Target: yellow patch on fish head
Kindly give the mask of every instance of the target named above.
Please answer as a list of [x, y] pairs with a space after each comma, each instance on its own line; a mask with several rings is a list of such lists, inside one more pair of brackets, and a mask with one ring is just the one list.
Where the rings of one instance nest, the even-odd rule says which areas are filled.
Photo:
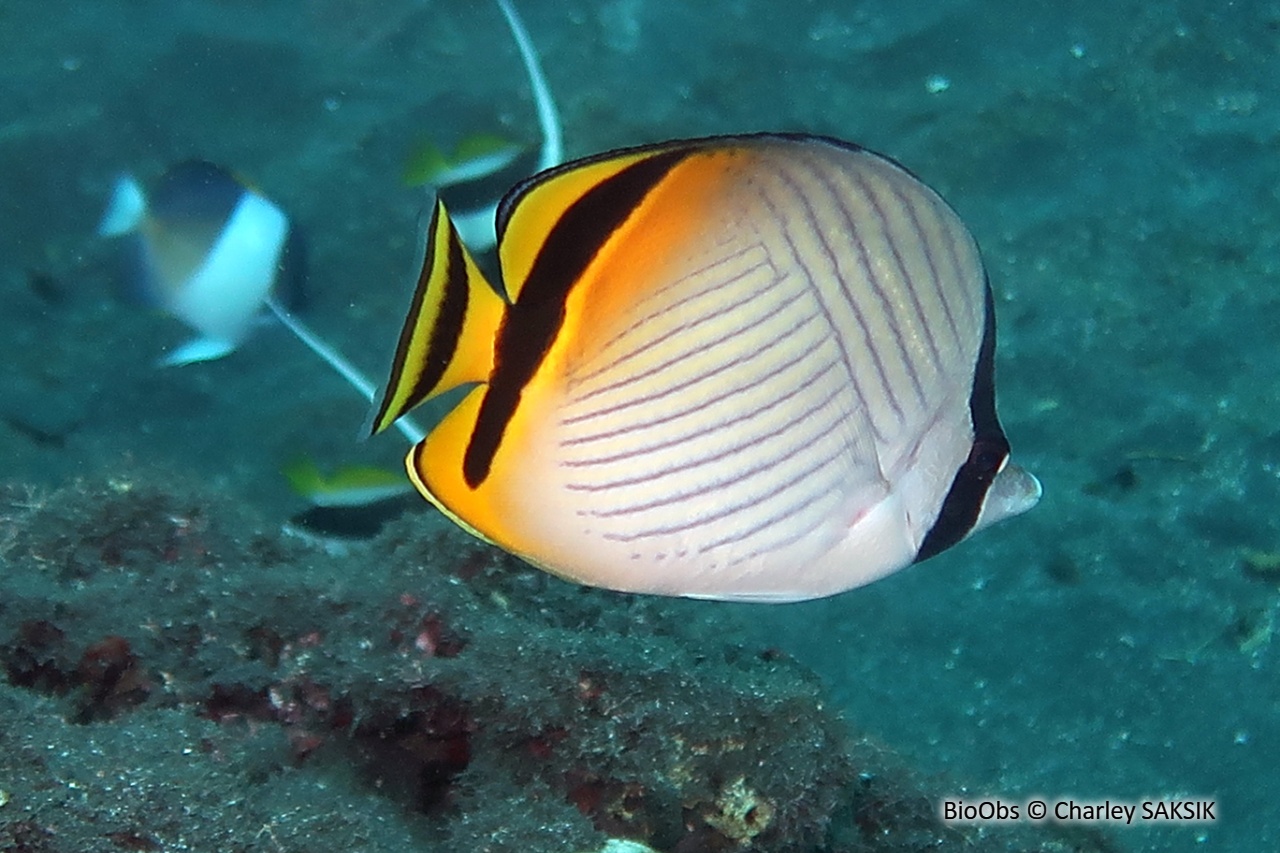
[[739, 148], [698, 150], [690, 154], [671, 170], [601, 248], [566, 301], [566, 316], [560, 339], [563, 344], [560, 360], [550, 369], [562, 378], [594, 359], [611, 339], [635, 322], [644, 320], [636, 311], [637, 304], [654, 297], [678, 277], [697, 267], [701, 258], [724, 253], [717, 243], [721, 235], [735, 232], [726, 225], [741, 214], [727, 203], [736, 188], [737, 172], [758, 154]]

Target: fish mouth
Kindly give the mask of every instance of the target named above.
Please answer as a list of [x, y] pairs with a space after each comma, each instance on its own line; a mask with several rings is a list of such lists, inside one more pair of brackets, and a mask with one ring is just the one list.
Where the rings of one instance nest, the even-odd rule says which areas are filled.
[[1038, 478], [1017, 464], [1006, 464], [995, 477], [988, 490], [979, 515], [971, 533], [1008, 518], [1019, 515], [1033, 508], [1039, 501], [1043, 493], [1043, 488]]

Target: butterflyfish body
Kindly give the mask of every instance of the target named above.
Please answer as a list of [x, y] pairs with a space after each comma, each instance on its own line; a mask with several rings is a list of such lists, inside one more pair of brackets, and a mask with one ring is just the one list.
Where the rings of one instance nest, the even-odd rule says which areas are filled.
[[679, 141], [605, 153], [540, 173], [511, 189], [496, 216], [502, 290], [486, 282], [438, 201], [429, 225], [425, 262], [373, 427], [378, 432], [425, 399], [468, 385], [459, 402], [406, 458], [410, 478], [421, 492], [459, 525], [544, 569], [576, 582], [623, 591], [751, 601], [795, 601], [855, 588], [937, 553], [985, 526], [1033, 507], [1041, 491], [1034, 477], [1008, 461], [1009, 446], [996, 417], [993, 381], [995, 328], [991, 293], [975, 240], [941, 197], [895, 162], [848, 143], [814, 136], [757, 135]]
[[305, 273], [302, 242], [286, 215], [271, 200], [245, 186], [224, 168], [202, 160], [187, 160], [168, 169], [148, 195], [131, 175], [120, 177], [99, 228], [99, 235], [126, 238], [127, 277], [131, 292], [147, 304], [155, 304], [193, 329], [198, 335], [167, 355], [161, 364], [176, 365], [219, 358], [234, 350], [248, 335], [272, 298], [292, 309], [300, 304]]

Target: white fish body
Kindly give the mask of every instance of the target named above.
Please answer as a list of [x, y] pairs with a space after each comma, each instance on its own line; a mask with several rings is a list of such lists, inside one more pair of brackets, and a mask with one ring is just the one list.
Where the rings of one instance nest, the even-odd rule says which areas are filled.
[[201, 266], [181, 285], [175, 289], [167, 309], [199, 333], [198, 337], [182, 345], [164, 358], [162, 364], [172, 366], [219, 358], [234, 350], [249, 333], [260, 316], [274, 284], [278, 261], [287, 237], [288, 221], [280, 209], [263, 197], [251, 191], [245, 193], [224, 230]]
[[209, 163], [190, 161], [174, 167], [162, 179], [162, 200], [153, 205], [137, 180], [129, 174], [118, 179], [97, 232], [102, 236], [136, 240], [133, 289], [196, 332], [198, 336], [175, 348], [159, 361], [163, 367], [222, 358], [240, 345], [258, 322], [282, 274], [286, 249], [291, 237], [289, 219], [276, 205], [262, 195], [239, 184], [229, 173]]

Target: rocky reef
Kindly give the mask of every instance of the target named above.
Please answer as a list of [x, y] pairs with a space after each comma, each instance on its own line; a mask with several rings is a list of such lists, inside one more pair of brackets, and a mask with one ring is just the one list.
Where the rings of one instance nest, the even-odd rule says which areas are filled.
[[712, 604], [633, 597], [579, 588], [548, 577], [416, 511], [390, 523], [377, 539], [338, 546], [289, 534], [202, 488], [183, 487], [176, 478], [138, 474], [43, 494], [13, 484], [0, 489], [0, 847], [7, 851], [240, 851], [407, 850], [565, 853], [654, 850], [669, 853], [958, 849], [1104, 850], [1097, 838], [1063, 838], [1029, 826], [992, 836], [940, 824], [934, 800], [887, 751], [860, 737], [824, 704], [822, 685], [783, 652], [741, 640], [732, 612]]

